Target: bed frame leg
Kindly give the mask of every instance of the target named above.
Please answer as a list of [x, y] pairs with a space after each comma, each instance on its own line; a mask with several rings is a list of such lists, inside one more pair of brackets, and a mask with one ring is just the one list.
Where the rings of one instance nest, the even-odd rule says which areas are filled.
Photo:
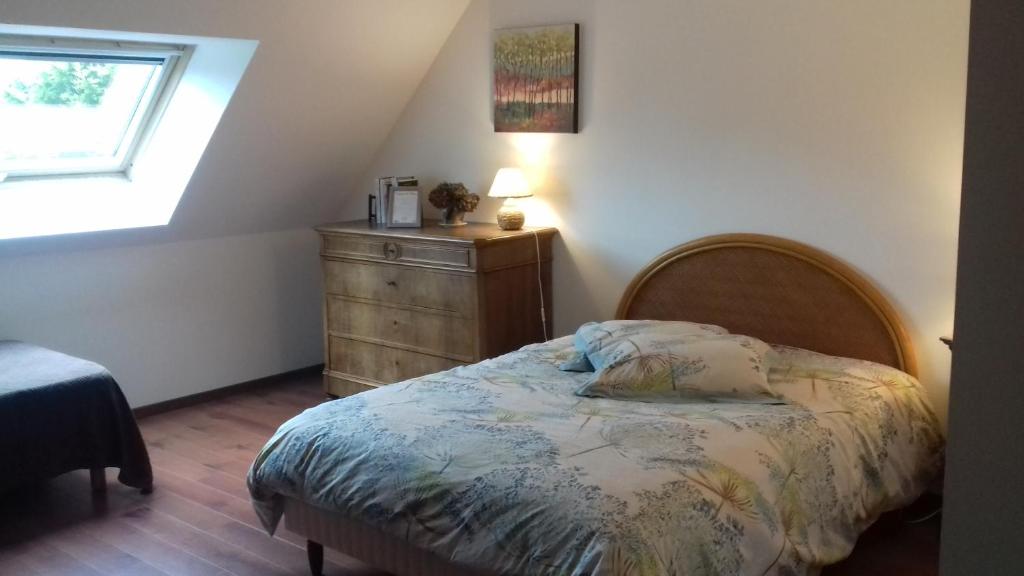
[[323, 545], [311, 540], [307, 540], [307, 553], [310, 569], [312, 576], [323, 576], [324, 552]]
[[102, 467], [90, 468], [90, 478], [92, 491], [95, 493], [102, 493], [106, 492], [106, 485], [105, 468]]

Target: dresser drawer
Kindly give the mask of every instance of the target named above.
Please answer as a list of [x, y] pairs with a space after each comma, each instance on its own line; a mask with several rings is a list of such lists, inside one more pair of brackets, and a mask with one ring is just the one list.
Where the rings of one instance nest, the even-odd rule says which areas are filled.
[[385, 249], [387, 242], [384, 238], [370, 236], [324, 235], [322, 239], [322, 252], [326, 255], [344, 257], [366, 258], [383, 260], [387, 258]]
[[356, 380], [351, 377], [341, 377], [328, 371], [324, 375], [324, 387], [327, 394], [337, 397], [344, 397], [356, 394], [377, 388], [379, 385]]
[[475, 355], [476, 323], [467, 317], [451, 313], [391, 305], [385, 305], [359, 300], [346, 299], [336, 296], [327, 296], [327, 330], [333, 335], [373, 342], [398, 345], [420, 351], [453, 357], [466, 362], [472, 362]]
[[341, 235], [323, 235], [322, 240], [322, 253], [328, 256], [398, 262], [411, 264], [470, 270], [473, 266], [473, 251], [471, 247], [459, 244], [429, 243], [419, 242], [414, 240], [373, 236]]
[[392, 383], [449, 369], [462, 364], [454, 360], [373, 344], [332, 336], [329, 340], [329, 371], [341, 376], [350, 375], [365, 380], [386, 384]]
[[334, 295], [455, 312], [469, 317], [473, 316], [476, 304], [475, 291], [476, 277], [466, 275], [452, 274], [420, 268], [349, 261], [324, 260], [324, 280], [327, 293]]
[[473, 255], [470, 248], [463, 246], [452, 246], [432, 244], [426, 244], [401, 241], [392, 246], [386, 247], [391, 258], [398, 262], [415, 264], [441, 266], [459, 269], [470, 269], [473, 265]]

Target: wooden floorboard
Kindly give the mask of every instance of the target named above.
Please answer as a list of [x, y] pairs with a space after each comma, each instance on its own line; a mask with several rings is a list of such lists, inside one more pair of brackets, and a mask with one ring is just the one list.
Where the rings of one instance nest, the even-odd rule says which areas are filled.
[[80, 529], [68, 529], [63, 532], [61, 538], [53, 543], [57, 548], [106, 575], [166, 576], [168, 574], [127, 551], [103, 540], [86, 530]]
[[[93, 497], [87, 471], [79, 471], [0, 495], [0, 575], [251, 576], [307, 576], [308, 570], [303, 538], [281, 527], [273, 539], [265, 534], [250, 503], [245, 483], [246, 472], [257, 452], [282, 422], [325, 400], [318, 375], [307, 373], [275, 386], [263, 386], [140, 419], [140, 426], [149, 447], [157, 484], [153, 494], [145, 496], [116, 482], [114, 470], [108, 471], [108, 494]], [[888, 518], [864, 535], [850, 559], [823, 572], [824, 576], [937, 576], [939, 519], [916, 524], [905, 523], [912, 515]], [[325, 576], [381, 576], [379, 572], [335, 551], [326, 550]]]

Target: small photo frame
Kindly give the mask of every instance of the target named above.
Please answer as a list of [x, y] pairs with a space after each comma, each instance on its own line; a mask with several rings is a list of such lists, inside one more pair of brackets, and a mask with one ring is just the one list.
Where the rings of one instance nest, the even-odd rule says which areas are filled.
[[422, 217], [422, 209], [420, 199], [420, 190], [416, 187], [395, 187], [390, 190], [387, 205], [386, 226], [390, 228], [415, 227], [421, 227]]

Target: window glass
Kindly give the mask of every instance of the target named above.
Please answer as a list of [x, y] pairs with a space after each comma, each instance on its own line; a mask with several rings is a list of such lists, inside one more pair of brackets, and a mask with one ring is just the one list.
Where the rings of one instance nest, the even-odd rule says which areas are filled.
[[166, 61], [162, 58], [121, 58], [49, 55], [36, 55], [29, 53], [0, 52], [0, 172], [17, 175], [102, 172], [122, 170], [153, 103]]

